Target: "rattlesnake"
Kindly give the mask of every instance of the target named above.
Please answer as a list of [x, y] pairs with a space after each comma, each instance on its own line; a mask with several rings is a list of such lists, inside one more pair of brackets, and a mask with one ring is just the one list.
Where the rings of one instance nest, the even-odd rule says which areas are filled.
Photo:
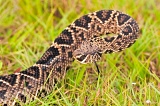
[[[101, 10], [96, 12], [90, 13], [81, 17], [67, 27], [62, 32], [55, 40], [47, 51], [43, 55], [34, 65], [23, 71], [19, 72], [9, 75], [4, 76], [0, 76], [0, 104], [7, 106], [7, 105], [11, 106], [17, 104], [17, 101], [26, 102], [26, 100], [31, 100], [28, 98], [33, 98], [36, 96], [42, 96], [43, 93], [49, 93], [53, 88], [55, 84], [60, 79], [65, 76], [66, 71], [75, 58], [82, 63], [86, 63], [96, 61], [101, 58], [102, 53], [109, 53], [121, 51], [126, 48], [131, 46], [135, 42], [138, 37], [139, 33], [139, 28], [135, 20], [129, 16], [121, 12], [114, 10]], [[116, 35], [111, 36], [106, 36], [111, 33]], [[102, 35], [107, 35], [103, 37]]]

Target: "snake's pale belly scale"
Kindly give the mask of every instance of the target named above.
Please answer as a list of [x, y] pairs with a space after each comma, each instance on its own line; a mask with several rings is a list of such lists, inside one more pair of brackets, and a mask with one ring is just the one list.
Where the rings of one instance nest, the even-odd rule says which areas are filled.
[[[33, 98], [36, 96], [42, 96], [52, 91], [55, 83], [63, 77], [65, 76], [66, 71], [76, 57], [81, 63], [85, 63], [92, 62], [95, 58], [95, 62], [100, 59], [102, 53], [109, 53], [121, 51], [126, 48], [130, 46], [135, 42], [138, 37], [139, 29], [137, 24], [134, 19], [129, 16], [118, 11], [112, 10], [102, 10], [100, 11], [94, 12], [83, 16], [74, 22], [65, 29], [62, 32], [55, 40], [51, 46], [35, 64], [29, 68], [21, 72], [8, 75], [4, 76], [0, 76], [0, 104], [11, 106], [17, 104], [17, 100], [22, 102], [26, 102], [29, 98]], [[116, 36], [107, 36], [103, 38], [101, 36], [110, 33], [116, 34]]]

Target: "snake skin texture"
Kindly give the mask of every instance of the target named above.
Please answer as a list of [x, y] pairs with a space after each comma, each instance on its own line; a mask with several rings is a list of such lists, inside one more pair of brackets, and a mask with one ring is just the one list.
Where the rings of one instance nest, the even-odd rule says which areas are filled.
[[[27, 101], [31, 101], [35, 97], [42, 97], [43, 94], [47, 94], [51, 92], [58, 81], [64, 77], [72, 62], [76, 59], [82, 63], [87, 63], [99, 60], [103, 53], [109, 53], [121, 51], [131, 46], [135, 42], [139, 35], [139, 28], [135, 20], [129, 16], [121, 12], [114, 10], [100, 10], [83, 16], [78, 19], [71, 24], [61, 32], [59, 36], [57, 37], [49, 48], [35, 64], [27, 69], [26, 70], [9, 75], [4, 76], [0, 76], [0, 104], [6, 106], [13, 106], [18, 104], [18, 101], [26, 103]], [[106, 36], [109, 34], [115, 34], [112, 36]]]

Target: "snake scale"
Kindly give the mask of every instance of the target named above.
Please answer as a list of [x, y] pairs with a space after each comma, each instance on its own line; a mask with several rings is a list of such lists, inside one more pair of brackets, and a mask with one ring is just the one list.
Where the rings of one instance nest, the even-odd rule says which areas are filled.
[[[16, 101], [25, 102], [37, 96], [43, 97], [43, 95], [48, 93], [52, 91], [54, 86], [60, 79], [64, 77], [66, 72], [69, 68], [69, 67], [75, 58], [82, 63], [87, 63], [96, 61], [100, 59], [103, 53], [109, 53], [121, 51], [130, 46], [135, 42], [138, 37], [139, 33], [139, 28], [135, 20], [129, 16], [121, 12], [114, 10], [100, 10], [83, 16], [78, 19], [71, 24], [61, 32], [59, 36], [57, 37], [49, 48], [35, 64], [27, 69], [26, 70], [9, 75], [4, 76], [0, 76], [0, 104], [6, 106], [13, 106], [19, 103]], [[109, 34], [115, 34], [112, 36], [106, 36]]]

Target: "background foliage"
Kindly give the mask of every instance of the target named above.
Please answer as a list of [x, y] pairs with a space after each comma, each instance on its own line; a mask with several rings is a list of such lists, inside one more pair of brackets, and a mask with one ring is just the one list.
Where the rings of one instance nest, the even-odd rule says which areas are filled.
[[51, 94], [44, 98], [38, 98], [34, 101], [26, 105], [41, 105], [46, 106], [55, 104], [62, 106], [102, 106], [106, 105], [121, 106], [144, 106], [142, 105], [160, 106], [160, 35], [160, 0], [86, 0], [12, 0], [0, 0], [0, 74], [5, 75], [11, 73], [18, 72], [34, 64], [41, 56], [63, 29], [76, 19], [90, 12], [105, 9], [113, 9], [121, 11], [130, 15], [138, 22], [141, 32], [140, 37], [134, 45], [128, 49], [127, 49], [122, 52], [104, 55], [102, 60], [98, 64], [101, 71], [101, 76], [97, 75], [95, 66], [92, 64], [83, 65], [75, 61], [72, 65], [71, 69], [68, 71], [66, 76], [60, 83], [55, 86], [55, 88]]

